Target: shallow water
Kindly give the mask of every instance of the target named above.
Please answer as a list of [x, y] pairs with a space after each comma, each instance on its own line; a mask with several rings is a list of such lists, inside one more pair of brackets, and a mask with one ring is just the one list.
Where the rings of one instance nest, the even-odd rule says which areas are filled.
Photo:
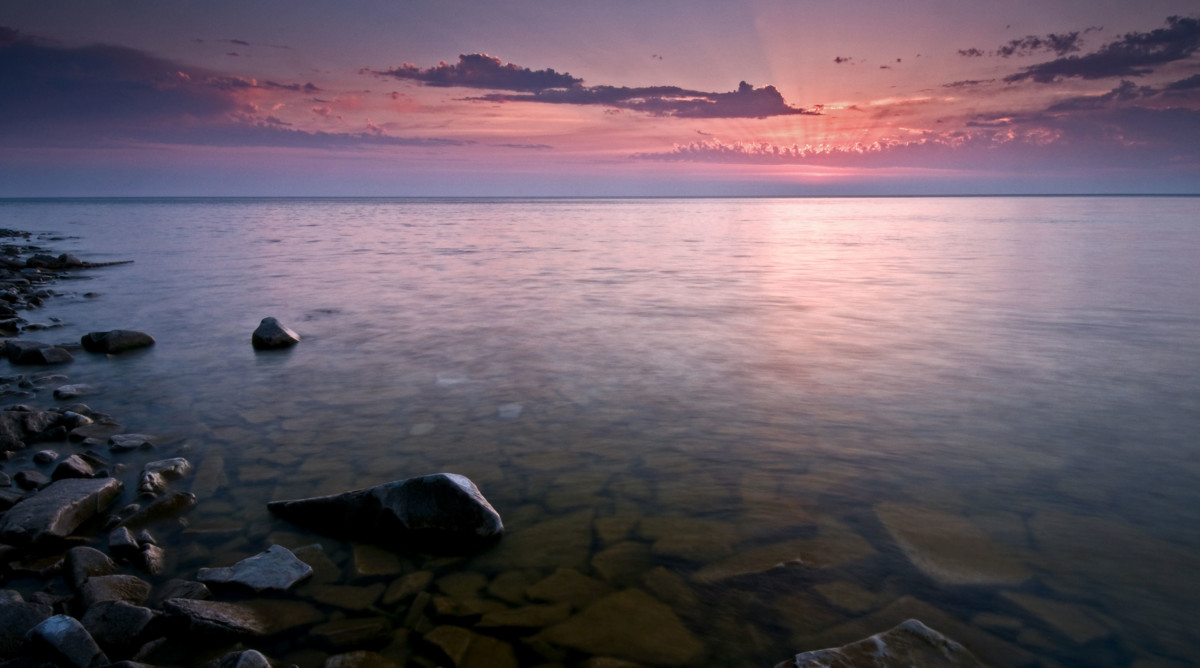
[[[155, 433], [199, 467], [189, 485], [201, 497], [188, 528], [166, 538], [174, 576], [236, 561], [278, 541], [295, 547], [318, 539], [267, 516], [265, 501], [343, 490], [443, 470], [469, 475], [506, 520], [509, 534], [494, 551], [463, 561], [409, 556], [379, 572], [363, 573], [364, 549], [324, 539], [339, 583], [364, 587], [428, 569], [438, 578], [429, 591], [457, 600], [425, 615], [507, 643], [520, 663], [577, 662], [593, 653], [582, 639], [528, 642], [540, 627], [484, 627], [467, 613], [528, 604], [523, 588], [567, 567], [617, 590], [642, 590], [670, 611], [652, 619], [604, 654], [666, 665], [772, 665], [793, 653], [857, 639], [915, 615], [996, 665], [1132, 665], [1138, 661], [1191, 662], [1200, 603], [1200, 448], [1200, 221], [1190, 198], [915, 198], [911, 199], [354, 200], [290, 199], [0, 201], [0, 226], [71, 237], [42, 243], [93, 261], [136, 260], [57, 284], [64, 294], [27, 318], [67, 323], [29, 336], [49, 341], [77, 340], [86, 331], [120, 328], [148, 330], [159, 342], [150, 351], [111, 359], [80, 356], [64, 373], [104, 388], [88, 405], [119, 417], [128, 430]], [[310, 589], [296, 593], [334, 618], [382, 617], [401, 630], [412, 599], [347, 610]], [[248, 333], [271, 314], [305, 337], [287, 353], [254, 353]], [[334, 650], [299, 636], [261, 649], [307, 668]], [[436, 656], [413, 635], [367, 644], [394, 659]], [[646, 654], [642, 644], [701, 645], [679, 655]]]

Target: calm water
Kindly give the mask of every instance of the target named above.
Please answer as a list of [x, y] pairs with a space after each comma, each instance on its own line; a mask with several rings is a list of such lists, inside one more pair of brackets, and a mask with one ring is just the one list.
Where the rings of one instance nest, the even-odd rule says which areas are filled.
[[[159, 344], [148, 352], [114, 359], [78, 358], [64, 373], [105, 389], [87, 403], [122, 419], [128, 430], [155, 433], [199, 466], [190, 487], [201, 496], [190, 529], [166, 536], [174, 576], [250, 556], [275, 541], [297, 546], [320, 539], [267, 516], [265, 501], [345, 490], [442, 470], [470, 475], [505, 519], [510, 534], [491, 552], [463, 561], [408, 557], [382, 572], [364, 573], [362, 548], [322, 539], [336, 569], [327, 582], [364, 588], [428, 569], [443, 614], [426, 616], [502, 641], [521, 664], [576, 663], [595, 653], [660, 664], [771, 665], [795, 652], [854, 640], [914, 616], [962, 642], [993, 665], [1175, 665], [1200, 654], [1200, 324], [1200, 200], [1185, 198], [969, 198], [961, 199], [338, 200], [334, 199], [0, 201], [0, 226], [71, 237], [43, 244], [95, 261], [135, 259], [56, 286], [65, 293], [29, 319], [63, 318], [67, 326], [28, 335], [48, 341], [76, 340], [87, 331], [128, 327], [153, 333]], [[628, 628], [574, 598], [570, 613], [586, 621], [499, 628], [477, 624], [478, 613], [528, 605], [526, 590], [562, 567], [604, 584], [651, 612]], [[333, 617], [381, 617], [400, 630], [412, 599], [348, 608], [311, 587], [295, 594]], [[288, 353], [255, 354], [249, 333], [270, 314], [305, 337]], [[306, 668], [333, 651], [298, 636], [261, 649]], [[423, 626], [403, 640], [368, 643], [394, 660], [435, 656], [417, 638]], [[614, 629], [603, 652], [571, 624]], [[662, 655], [645, 646], [699, 647]]]

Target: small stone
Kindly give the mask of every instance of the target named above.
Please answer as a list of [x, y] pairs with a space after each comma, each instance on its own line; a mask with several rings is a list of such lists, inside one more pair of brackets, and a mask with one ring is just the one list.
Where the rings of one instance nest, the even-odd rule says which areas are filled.
[[219, 568], [201, 568], [197, 575], [197, 580], [209, 584], [236, 584], [257, 592], [270, 591], [286, 591], [302, 580], [311, 576], [313, 569], [294, 555], [291, 551], [281, 545], [273, 545], [264, 552], [238, 562], [232, 566]]
[[[66, 400], [94, 394], [99, 390], [96, 386], [88, 384], [70, 384], [60, 386], [53, 391], [54, 398], [61, 400]], [[83, 424], [90, 424], [90, 421]]]
[[92, 466], [79, 455], [73, 454], [72, 455], [58, 463], [51, 475], [51, 480], [59, 480], [69, 478], [91, 478], [95, 476], [95, 472]]
[[165, 490], [169, 480], [176, 480], [190, 473], [191, 465], [186, 458], [179, 457], [170, 459], [156, 461], [148, 463], [144, 466], [139, 476], [138, 492], [145, 494], [158, 494]]
[[128, 434], [115, 434], [110, 436], [108, 441], [111, 451], [115, 453], [126, 452], [141, 449], [151, 449], [155, 446], [150, 436], [143, 434], [138, 434], [130, 433]]
[[32, 458], [34, 463], [40, 465], [47, 465], [58, 459], [58, 453], [52, 450], [42, 450], [35, 453]]
[[283, 325], [275, 317], [268, 317], [263, 319], [252, 335], [252, 344], [254, 348], [260, 350], [286, 348], [300, 342], [300, 335]]

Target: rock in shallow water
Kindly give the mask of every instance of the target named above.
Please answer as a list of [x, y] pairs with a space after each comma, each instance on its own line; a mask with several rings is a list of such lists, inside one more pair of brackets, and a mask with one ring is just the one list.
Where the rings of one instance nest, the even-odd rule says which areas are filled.
[[123, 486], [121, 482], [112, 478], [98, 479], [65, 479], [54, 482], [35, 495], [19, 502], [5, 514], [0, 522], [0, 540], [17, 545], [35, 543], [48, 538], [65, 538], [83, 523], [108, 507], [121, 493]]
[[242, 586], [257, 592], [270, 591], [286, 591], [299, 582], [311, 576], [313, 571], [312, 567], [300, 560], [288, 549], [279, 545], [273, 545], [266, 551], [238, 562], [232, 566], [219, 568], [201, 568], [196, 579], [205, 584], [233, 584]]
[[440, 473], [403, 480], [330, 496], [271, 502], [267, 507], [277, 516], [324, 533], [388, 545], [435, 552], [476, 549], [496, 539], [504, 532], [501, 517], [467, 477], [449, 473]]
[[300, 341], [300, 337], [296, 332], [281, 324], [275, 317], [268, 317], [263, 319], [252, 335], [252, 344], [255, 349], [276, 349], [290, 347]]
[[150, 346], [156, 342], [149, 334], [131, 330], [112, 330], [103, 332], [92, 332], [85, 335], [81, 338], [81, 343], [86, 351], [96, 353], [113, 354]]
[[963, 646], [949, 639], [915, 619], [910, 619], [889, 630], [838, 648], [824, 649], [797, 654], [794, 659], [778, 663], [775, 668], [905, 668], [911, 666], [919, 666], [923, 668], [984, 668], [982, 664]]

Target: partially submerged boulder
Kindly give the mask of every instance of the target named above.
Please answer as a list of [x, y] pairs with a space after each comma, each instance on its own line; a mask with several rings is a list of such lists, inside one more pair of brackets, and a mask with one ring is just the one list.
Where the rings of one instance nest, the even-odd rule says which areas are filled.
[[36, 494], [19, 502], [4, 514], [0, 522], [0, 541], [16, 545], [24, 545], [52, 538], [62, 539], [68, 536], [83, 523], [102, 512], [117, 499], [123, 488], [122, 482], [114, 478], [86, 479], [69, 478], [55, 481]]
[[6, 343], [5, 351], [10, 362], [15, 365], [44, 365], [64, 363], [73, 361], [73, 357], [66, 349], [42, 342], [23, 340], [11, 340]]
[[285, 547], [278, 545], [273, 545], [264, 552], [242, 560], [229, 567], [211, 568], [201, 568], [195, 578], [203, 584], [228, 584], [241, 586], [257, 592], [272, 591], [285, 591], [312, 575], [313, 568], [301, 560]]
[[503, 531], [502, 519], [470, 479], [457, 474], [437, 473], [329, 496], [270, 502], [268, 509], [279, 517], [323, 533], [421, 551], [441, 552], [477, 549], [499, 538]]
[[252, 335], [252, 344], [255, 349], [276, 349], [289, 347], [300, 341], [300, 337], [296, 332], [281, 324], [275, 317], [268, 317], [263, 319]]
[[151, 346], [155, 343], [155, 339], [147, 333], [133, 330], [112, 330], [106, 331], [91, 332], [81, 337], [81, 344], [87, 352], [107, 354], [114, 354]]
[[779, 663], [775, 668], [906, 668], [914, 665], [923, 668], [983, 668], [983, 664], [967, 649], [915, 619], [910, 619], [889, 630], [840, 647], [799, 653], [793, 659]]

